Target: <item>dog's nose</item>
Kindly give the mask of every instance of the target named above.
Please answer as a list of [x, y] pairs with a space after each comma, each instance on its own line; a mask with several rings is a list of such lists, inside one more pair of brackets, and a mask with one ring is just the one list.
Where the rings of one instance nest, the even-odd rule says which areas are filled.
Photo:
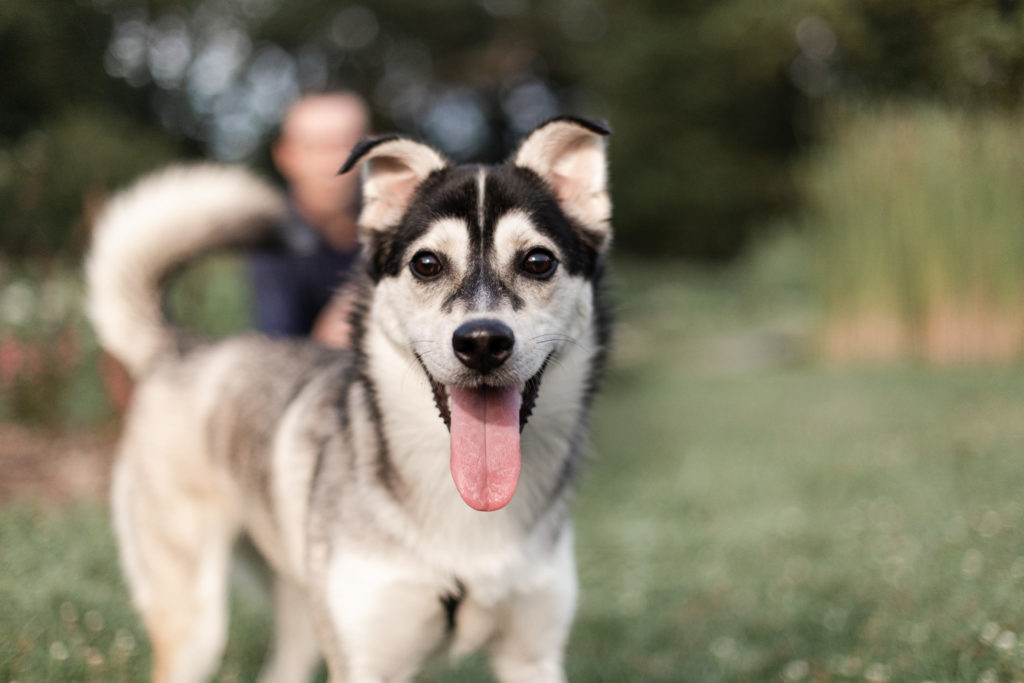
[[490, 318], [465, 322], [455, 330], [452, 340], [453, 349], [458, 359], [467, 367], [485, 374], [501, 365], [510, 357], [515, 341], [512, 329], [502, 322]]

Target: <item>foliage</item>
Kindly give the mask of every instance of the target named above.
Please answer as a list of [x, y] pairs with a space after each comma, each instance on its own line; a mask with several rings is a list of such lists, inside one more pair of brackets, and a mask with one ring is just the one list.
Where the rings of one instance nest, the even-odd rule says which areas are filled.
[[1019, 104], [1024, 63], [1024, 15], [1017, 0], [838, 0], [631, 2], [585, 0], [545, 3], [516, 0], [344, 3], [327, 0], [84, 0], [70, 4], [53, 0], [9, 0], [0, 7], [0, 57], [13, 77], [0, 84], [0, 207], [10, 224], [0, 237], [5, 253], [79, 253], [83, 198], [92, 198], [170, 156], [197, 153], [269, 166], [264, 147], [284, 107], [300, 90], [347, 86], [368, 96], [378, 128], [408, 131], [442, 146], [455, 158], [501, 159], [523, 132], [548, 116], [564, 111], [608, 117], [613, 122], [612, 165], [621, 246], [632, 251], [720, 258], [735, 255], [769, 216], [790, 210], [798, 200], [787, 167], [794, 154], [821, 135], [817, 122], [821, 103], [840, 98], [898, 93], [932, 100], [1005, 107]]
[[[112, 407], [104, 384], [105, 360], [85, 315], [83, 283], [80, 270], [56, 263], [43, 266], [30, 264], [18, 266], [0, 260], [0, 419], [57, 428], [99, 424], [112, 418]], [[191, 266], [172, 281], [167, 303], [172, 319], [195, 336], [219, 337], [251, 328], [247, 283], [242, 259], [234, 255], [214, 255]]]
[[94, 423], [106, 417], [106, 405], [95, 369], [100, 352], [81, 308], [81, 284], [76, 272], [59, 268], [19, 267], [0, 261], [0, 420], [12, 420], [51, 427]]
[[787, 0], [778, 2], [696, 0], [688, 2], [606, 3], [608, 32], [602, 39], [573, 53], [582, 82], [603, 97], [615, 129], [612, 169], [622, 243], [629, 249], [650, 254], [679, 253], [721, 257], [734, 255], [771, 216], [790, 211], [798, 200], [789, 172], [789, 162], [800, 149], [828, 135], [817, 125], [822, 105], [837, 99], [898, 95], [975, 104], [1018, 104], [1024, 63], [1024, 18], [1016, 4], [959, 0], [923, 3], [912, 0], [860, 1]]
[[217, 254], [201, 260], [183, 272], [172, 282], [168, 300], [172, 319], [184, 329], [196, 334], [217, 338], [252, 329], [249, 279], [244, 258], [236, 254]]
[[170, 159], [183, 149], [154, 122], [145, 94], [109, 77], [104, 68], [104, 55], [111, 30], [110, 19], [92, 4], [51, 0], [13, 0], [0, 5], [0, 58], [11, 77], [0, 81], [0, 101], [4, 102], [0, 123], [0, 210], [5, 218], [0, 238], [0, 254], [12, 258], [79, 258], [86, 241], [88, 222], [109, 190], [142, 172]]
[[1, 245], [7, 258], [80, 258], [87, 243], [90, 224], [111, 190], [173, 158], [174, 147], [159, 133], [124, 119], [119, 113], [83, 107], [49, 119], [14, 142], [6, 153], [0, 149], [0, 206], [7, 208]]
[[828, 315], [827, 350], [839, 356], [879, 356], [914, 353], [939, 361], [976, 357], [1017, 357], [1024, 348], [1024, 207], [1024, 121], [1019, 114], [987, 112], [952, 112], [932, 105], [857, 107], [838, 116], [833, 142], [810, 157], [802, 175], [811, 205], [807, 228], [814, 237], [814, 257], [819, 273], [820, 289]]

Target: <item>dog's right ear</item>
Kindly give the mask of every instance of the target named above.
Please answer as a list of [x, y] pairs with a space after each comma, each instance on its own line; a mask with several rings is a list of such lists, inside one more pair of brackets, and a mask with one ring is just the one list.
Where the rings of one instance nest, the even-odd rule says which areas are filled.
[[417, 186], [432, 173], [448, 166], [448, 161], [439, 153], [427, 145], [395, 135], [364, 139], [354, 147], [339, 173], [345, 173], [362, 162], [362, 209], [359, 222], [365, 230], [382, 230], [393, 227], [399, 223]]
[[549, 185], [565, 213], [578, 221], [591, 236], [600, 250], [606, 247], [611, 235], [610, 219], [611, 207], [607, 184], [606, 137], [612, 132], [605, 122], [575, 117], [559, 117], [542, 124], [526, 137], [514, 157], [515, 165], [531, 170]]

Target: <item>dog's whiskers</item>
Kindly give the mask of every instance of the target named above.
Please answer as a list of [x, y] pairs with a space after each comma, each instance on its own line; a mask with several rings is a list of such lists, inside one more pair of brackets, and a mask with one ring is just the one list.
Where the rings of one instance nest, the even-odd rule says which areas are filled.
[[542, 345], [553, 344], [561, 342], [573, 345], [581, 349], [588, 350], [588, 346], [581, 343], [576, 339], [572, 337], [555, 333], [537, 335], [530, 340], [537, 345]]

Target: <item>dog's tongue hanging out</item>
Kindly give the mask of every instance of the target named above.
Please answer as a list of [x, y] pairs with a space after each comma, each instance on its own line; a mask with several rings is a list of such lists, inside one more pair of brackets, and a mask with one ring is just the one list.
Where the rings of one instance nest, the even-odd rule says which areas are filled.
[[450, 386], [451, 400], [451, 455], [450, 468], [457, 489], [464, 500], [470, 507], [482, 511], [498, 510], [508, 504], [516, 489], [521, 466], [520, 427], [521, 387], [482, 387], [473, 389]]

